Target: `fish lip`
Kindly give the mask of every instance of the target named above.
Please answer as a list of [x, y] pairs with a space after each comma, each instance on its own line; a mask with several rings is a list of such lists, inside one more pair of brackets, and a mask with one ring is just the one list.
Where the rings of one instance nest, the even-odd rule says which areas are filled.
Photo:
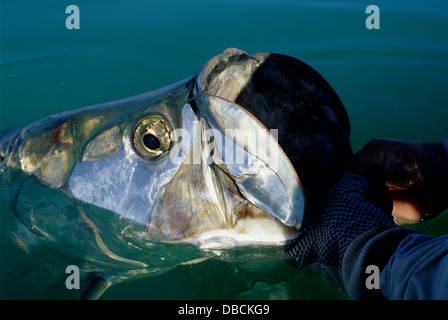
[[209, 86], [222, 71], [230, 66], [239, 65], [247, 65], [252, 64], [255, 71], [269, 55], [269, 53], [261, 53], [254, 55], [250, 55], [245, 51], [235, 48], [228, 48], [220, 54], [213, 57], [202, 67], [198, 74], [194, 88], [194, 94], [201, 92], [206, 92], [209, 90]]
[[[211, 249], [229, 249], [245, 247], [251, 247], [278, 248], [285, 245], [297, 237], [300, 231], [293, 227], [287, 225], [267, 212], [257, 207], [240, 193], [240, 196], [247, 202], [238, 211], [229, 213], [234, 217], [231, 228], [204, 231], [181, 240], [194, 245], [204, 250]], [[255, 209], [258, 213], [254, 216], [250, 211]]]
[[269, 238], [253, 237], [250, 235], [240, 236], [242, 235], [233, 229], [223, 229], [219, 230], [213, 230], [204, 232], [188, 237], [176, 240], [165, 242], [174, 244], [185, 243], [193, 245], [202, 250], [212, 250], [216, 249], [223, 250], [232, 250], [236, 248], [248, 247], [279, 248], [284, 246], [295, 239], [300, 232], [296, 230], [291, 232], [285, 236], [281, 237], [273, 237]]

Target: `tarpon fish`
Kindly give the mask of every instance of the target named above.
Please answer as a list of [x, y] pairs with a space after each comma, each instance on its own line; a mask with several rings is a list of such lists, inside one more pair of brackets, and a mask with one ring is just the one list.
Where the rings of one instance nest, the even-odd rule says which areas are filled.
[[87, 298], [97, 298], [112, 284], [130, 279], [160, 274], [180, 265], [196, 263], [215, 256], [218, 250], [246, 247], [255, 252], [269, 248], [277, 249], [296, 235], [303, 222], [305, 210], [310, 210], [305, 198], [314, 199], [342, 166], [351, 151], [348, 139], [350, 128], [347, 115], [338, 97], [327, 83], [316, 71], [297, 59], [283, 55], [265, 53], [250, 55], [238, 49], [229, 49], [213, 58], [194, 76], [165, 88], [122, 100], [60, 113], [24, 127], [10, 130], [0, 138], [0, 191], [1, 207], [0, 297], [5, 298], [37, 297], [57, 291], [62, 296], [71, 292], [66, 287], [68, 265], [79, 269], [80, 285], [75, 295]]

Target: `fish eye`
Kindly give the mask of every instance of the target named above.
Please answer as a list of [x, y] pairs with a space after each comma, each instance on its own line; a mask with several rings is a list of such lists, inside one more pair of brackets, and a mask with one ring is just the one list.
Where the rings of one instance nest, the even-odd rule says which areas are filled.
[[133, 137], [133, 144], [136, 151], [139, 155], [146, 159], [155, 159], [171, 149], [172, 143], [171, 134], [172, 130], [167, 120], [159, 115], [151, 115], [140, 120], [135, 127]]
[[143, 143], [149, 150], [153, 150], [154, 151], [160, 148], [161, 145], [158, 137], [150, 133], [146, 134], [145, 134], [143, 138]]

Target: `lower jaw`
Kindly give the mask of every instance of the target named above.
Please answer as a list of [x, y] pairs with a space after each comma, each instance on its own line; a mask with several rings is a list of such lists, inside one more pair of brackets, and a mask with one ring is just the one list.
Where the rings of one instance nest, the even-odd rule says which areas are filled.
[[267, 218], [251, 218], [241, 219], [231, 228], [213, 230], [202, 232], [181, 240], [181, 241], [195, 245], [202, 249], [227, 249], [246, 246], [282, 246], [297, 236], [298, 231], [292, 228], [285, 226], [276, 220], [273, 219]]

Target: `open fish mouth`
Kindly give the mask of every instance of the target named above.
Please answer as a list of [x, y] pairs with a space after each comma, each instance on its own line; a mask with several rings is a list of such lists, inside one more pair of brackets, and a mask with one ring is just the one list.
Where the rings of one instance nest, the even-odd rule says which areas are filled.
[[251, 114], [236, 104], [216, 96], [197, 94], [192, 102], [193, 108], [186, 107], [184, 113], [191, 112], [195, 120], [190, 131], [182, 130], [182, 142], [171, 155], [185, 154], [186, 158], [173, 178], [166, 186], [155, 216], [149, 225], [150, 232], [161, 235], [168, 240], [187, 242], [204, 247], [220, 248], [247, 245], [281, 245], [298, 234], [304, 210], [305, 201], [299, 178], [285, 154], [278, 144], [273, 134], [269, 131]]
[[255, 116], [236, 103], [236, 99], [257, 69], [269, 55], [259, 54], [257, 58], [237, 49], [229, 49], [212, 59], [202, 69], [197, 77], [190, 102], [192, 108], [184, 107], [184, 113], [192, 113], [185, 118], [194, 118], [194, 123], [191, 130], [186, 130], [187, 138], [182, 137], [184, 153], [188, 154], [187, 159], [165, 189], [162, 202], [157, 211], [165, 213], [154, 216], [149, 228], [170, 239], [180, 240], [206, 247], [232, 247], [240, 245], [281, 245], [297, 235], [297, 231], [301, 225], [305, 209], [305, 196], [298, 176], [293, 166], [277, 141], [277, 129], [268, 130]]

